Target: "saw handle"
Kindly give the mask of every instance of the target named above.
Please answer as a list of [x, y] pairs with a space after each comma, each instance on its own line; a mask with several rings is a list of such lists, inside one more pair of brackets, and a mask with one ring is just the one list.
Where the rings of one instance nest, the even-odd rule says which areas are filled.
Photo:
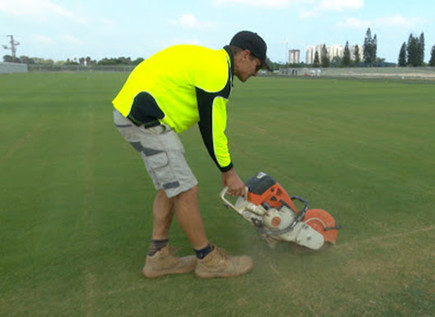
[[[226, 205], [230, 207], [236, 211], [241, 214], [243, 212], [244, 208], [244, 206], [243, 205], [238, 208], [229, 200], [226, 197], [229, 187], [227, 186], [225, 187], [224, 187], [220, 194], [221, 199], [222, 199], [225, 204]], [[247, 201], [248, 191], [248, 187], [246, 187], [245, 190], [244, 201]]]
[[299, 196], [290, 196], [291, 200], [297, 200], [303, 203], [304, 205], [304, 207], [300, 210], [298, 211], [297, 216], [297, 220], [299, 220], [299, 221], [303, 219], [307, 210], [308, 210], [308, 205], [309, 205], [308, 201], [303, 198]]

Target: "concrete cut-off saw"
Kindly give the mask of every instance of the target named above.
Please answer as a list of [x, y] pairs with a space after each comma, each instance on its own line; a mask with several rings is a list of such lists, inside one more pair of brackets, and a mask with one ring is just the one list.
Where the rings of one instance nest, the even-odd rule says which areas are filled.
[[[223, 189], [220, 196], [225, 205], [233, 209], [256, 228], [270, 247], [274, 247], [279, 242], [291, 242], [309, 249], [316, 250], [320, 249], [325, 243], [335, 244], [337, 239], [338, 230], [342, 227], [336, 224], [335, 220], [327, 211], [320, 209], [308, 209], [308, 201], [298, 196], [289, 196], [279, 183], [266, 173], [261, 172], [251, 178], [246, 183], [247, 189], [244, 197], [238, 197], [234, 203], [227, 195], [227, 187]], [[296, 205], [304, 205], [298, 210]]]

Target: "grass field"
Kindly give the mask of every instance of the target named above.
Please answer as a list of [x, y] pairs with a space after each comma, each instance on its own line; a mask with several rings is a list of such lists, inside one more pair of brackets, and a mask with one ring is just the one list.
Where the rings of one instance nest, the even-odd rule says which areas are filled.
[[[200, 182], [199, 199], [209, 239], [234, 254], [248, 254], [256, 260], [254, 270], [248, 275], [233, 279], [198, 280], [191, 274], [146, 280], [141, 273], [151, 231], [151, 206], [154, 190], [135, 151], [123, 140], [112, 124], [111, 100], [127, 77], [127, 73], [30, 73], [0, 76], [0, 316], [435, 316], [434, 210], [435, 200], [435, 82], [256, 78], [245, 84], [236, 83], [229, 107], [228, 132], [233, 159], [239, 173], [246, 180], [260, 170], [269, 173], [291, 194], [306, 197], [312, 207], [329, 210], [343, 227], [339, 234], [337, 245], [314, 252], [305, 252], [286, 243], [270, 250], [252, 227], [235, 213], [223, 207], [218, 197], [221, 188], [219, 172], [207, 154], [195, 126], [182, 134], [188, 160]], [[174, 224], [171, 237], [171, 243], [181, 247], [181, 254], [191, 254], [191, 249], [181, 230]]]

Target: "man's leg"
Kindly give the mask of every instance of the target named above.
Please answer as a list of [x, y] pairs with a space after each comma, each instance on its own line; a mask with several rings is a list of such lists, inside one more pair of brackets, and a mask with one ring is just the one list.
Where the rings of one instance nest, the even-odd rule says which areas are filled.
[[153, 228], [152, 241], [163, 241], [169, 239], [169, 233], [175, 211], [179, 225], [186, 235], [191, 243], [194, 249], [199, 250], [207, 247], [209, 243], [206, 234], [198, 206], [197, 193], [197, 186], [196, 186], [172, 198], [168, 198], [164, 190], [159, 190], [155, 198], [153, 206]]
[[153, 206], [153, 229], [152, 240], [161, 240], [168, 239], [171, 224], [173, 219], [174, 211], [175, 211], [179, 225], [185, 233], [194, 248], [198, 250], [208, 246], [208, 241], [198, 206], [197, 193], [197, 185], [187, 191], [183, 192], [172, 198], [168, 198], [164, 190], [159, 190], [155, 198]]
[[153, 210], [153, 229], [152, 240], [164, 240], [169, 238], [170, 227], [173, 219], [174, 211], [175, 211], [179, 225], [186, 235], [191, 243], [194, 249], [198, 250], [208, 246], [208, 241], [198, 206], [197, 193], [197, 186], [196, 186], [172, 198], [168, 198], [164, 190], [159, 190], [154, 201]]
[[148, 251], [148, 255], [152, 256], [159, 251], [168, 245], [169, 241], [169, 233], [174, 213], [173, 205], [174, 199], [168, 198], [164, 190], [159, 190], [156, 195], [153, 206], [153, 231], [152, 233], [151, 244]]
[[206, 234], [199, 209], [198, 203], [197, 192], [197, 186], [196, 186], [174, 197], [175, 201], [175, 211], [178, 223], [188, 238], [192, 245], [195, 250], [199, 250], [207, 247], [209, 243]]
[[159, 190], [155, 198], [153, 206], [153, 231], [150, 249], [146, 261], [143, 271], [144, 277], [153, 278], [168, 274], [172, 274], [187, 273], [193, 271], [196, 265], [196, 259], [194, 256], [182, 257], [181, 258], [173, 255], [173, 251], [168, 244], [170, 227], [173, 219], [176, 202], [177, 198], [168, 198], [164, 190]]
[[168, 198], [164, 190], [162, 189], [158, 191], [154, 201], [153, 208], [153, 227], [152, 240], [163, 240], [169, 238], [169, 233], [174, 214], [174, 198]]
[[253, 266], [253, 262], [251, 258], [247, 256], [228, 256], [224, 250], [215, 246], [210, 245], [207, 238], [201, 216], [199, 211], [197, 195], [197, 186], [196, 186], [180, 194], [175, 197], [175, 211], [178, 222], [184, 232], [189, 239], [198, 257], [195, 273], [199, 278], [229, 277], [238, 276], [249, 272]]

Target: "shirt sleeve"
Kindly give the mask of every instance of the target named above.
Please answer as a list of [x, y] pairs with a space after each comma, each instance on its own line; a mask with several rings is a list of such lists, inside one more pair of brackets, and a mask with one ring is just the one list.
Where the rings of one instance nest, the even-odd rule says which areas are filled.
[[228, 148], [228, 141], [225, 132], [227, 117], [226, 108], [226, 104], [228, 100], [225, 96], [226, 94], [221, 92], [217, 93], [209, 93], [197, 87], [196, 90], [200, 120], [198, 124], [205, 145], [211, 157], [219, 169], [223, 172], [230, 170], [233, 166]]

